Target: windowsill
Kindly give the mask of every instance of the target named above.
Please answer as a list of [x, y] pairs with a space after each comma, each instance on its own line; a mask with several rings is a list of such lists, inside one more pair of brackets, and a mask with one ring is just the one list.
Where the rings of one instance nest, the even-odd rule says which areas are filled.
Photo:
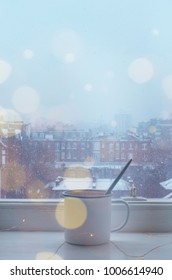
[[111, 235], [111, 241], [106, 244], [94, 246], [80, 246], [64, 243], [64, 237], [63, 232], [39, 231], [30, 232], [22, 231], [23, 232], [15, 231], [8, 232], [0, 232], [0, 260], [30, 260], [43, 259], [50, 260], [54, 259], [75, 260], [90, 260], [94, 259], [99, 260], [103, 259], [106, 260], [131, 260], [135, 259], [159, 260], [172, 260], [172, 233], [134, 233], [118, 232]]
[[[7, 230], [9, 229], [25, 231], [62, 231], [63, 229], [57, 221], [55, 215], [56, 209], [60, 201], [62, 202], [64, 200], [54, 199], [41, 200], [15, 199], [0, 199], [0, 230]], [[149, 199], [145, 201], [133, 199], [128, 201], [130, 209], [130, 214], [128, 222], [126, 226], [121, 230], [124, 232], [172, 232], [172, 221], [171, 217], [172, 213], [172, 199]], [[112, 203], [112, 225], [113, 227], [120, 223], [123, 218], [125, 214], [125, 210], [122, 206]], [[115, 215], [117, 210], [119, 215]]]
[[[64, 237], [63, 228], [57, 222], [55, 218], [55, 211], [60, 200], [12, 200], [0, 199], [0, 259], [51, 259], [55, 258], [68, 259], [143, 259], [172, 259], [172, 222], [171, 218], [172, 208], [172, 204], [171, 200], [164, 200], [152, 199], [144, 201], [132, 200], [129, 201], [130, 213], [129, 221], [122, 231], [111, 234], [111, 242], [97, 246], [77, 246], [64, 243]], [[118, 209], [118, 219], [122, 218], [125, 212], [119, 205], [112, 204], [113, 219], [112, 226], [119, 222], [115, 217], [115, 213]]]

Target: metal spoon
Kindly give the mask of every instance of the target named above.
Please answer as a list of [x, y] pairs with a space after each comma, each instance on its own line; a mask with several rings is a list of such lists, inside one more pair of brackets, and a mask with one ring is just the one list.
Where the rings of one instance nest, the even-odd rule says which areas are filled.
[[106, 192], [105, 194], [110, 194], [112, 190], [118, 182], [126, 170], [130, 164], [132, 160], [131, 158], [129, 161], [124, 167], [120, 173], [110, 186]]

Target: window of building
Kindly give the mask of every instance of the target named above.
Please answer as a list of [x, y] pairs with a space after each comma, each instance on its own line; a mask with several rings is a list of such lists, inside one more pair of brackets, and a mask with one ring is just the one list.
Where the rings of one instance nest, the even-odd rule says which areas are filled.
[[132, 150], [133, 148], [133, 144], [131, 143], [129, 143], [129, 150]]
[[117, 142], [116, 141], [115, 148], [116, 150], [120, 150], [120, 144]]
[[72, 148], [75, 149], [77, 148], [77, 142], [73, 142], [72, 144]]
[[[0, 1], [0, 176], [0, 259], [7, 255], [6, 250], [8, 239], [4, 242], [4, 235], [17, 241], [8, 249], [14, 253], [10, 255], [15, 258], [14, 247], [24, 256], [26, 250], [23, 244], [28, 241], [28, 248], [33, 241], [40, 248], [53, 250], [60, 240], [57, 236], [62, 229], [55, 218], [56, 208], [64, 202], [61, 196], [63, 190], [69, 188], [80, 188], [85, 178], [89, 180], [89, 188], [107, 188], [116, 177], [129, 159], [133, 161], [122, 177], [120, 183], [113, 192], [112, 201], [121, 198], [128, 200], [131, 209], [130, 222], [119, 236], [121, 245], [120, 257], [126, 244], [126, 253], [131, 246], [132, 259], [135, 258], [134, 246], [137, 252], [140, 236], [145, 238], [141, 248], [142, 255], [140, 259], [154, 255], [162, 250], [164, 255], [170, 249], [172, 225], [171, 213], [172, 207], [172, 67], [172, 42], [171, 37], [172, 15], [172, 1], [104, 0], [14, 0]], [[71, 256], [81, 256], [85, 248], [74, 249], [69, 244]], [[94, 246], [93, 250], [86, 250], [94, 258], [94, 252], [98, 249], [98, 257], [102, 257], [99, 246]], [[149, 248], [151, 255], [143, 255], [144, 247], [151, 243]], [[47, 231], [46, 235], [42, 232], [42, 248], [40, 244], [40, 232], [34, 234], [34, 230]], [[123, 240], [125, 231], [129, 230], [130, 239]], [[66, 181], [70, 175], [75, 183], [67, 185]], [[159, 232], [166, 232], [161, 245]], [[135, 196], [131, 190], [131, 186], [136, 188]], [[107, 257], [112, 255], [108, 245]], [[116, 207], [112, 202], [112, 210], [116, 211]], [[115, 213], [115, 223], [119, 215]], [[64, 245], [64, 255], [68, 253]], [[17, 229], [16, 234], [9, 232]], [[115, 253], [119, 248], [113, 247]], [[132, 233], [138, 230], [138, 235]], [[133, 242], [138, 236], [137, 243]], [[171, 256], [170, 251], [167, 257]]]
[[66, 144], [67, 143], [63, 142], [61, 144], [61, 149], [66, 149]]
[[142, 146], [143, 150], [146, 150], [147, 148], [147, 143], [143, 143]]
[[94, 142], [93, 145], [94, 150], [100, 150], [100, 142]]
[[[137, 194], [146, 197], [162, 198], [170, 194], [170, 189], [165, 188], [163, 182], [172, 179], [172, 150], [171, 137], [172, 121], [171, 108], [172, 102], [171, 85], [172, 81], [171, 60], [171, 51], [172, 43], [167, 35], [171, 32], [172, 17], [170, 13], [172, 6], [171, 2], [145, 0], [143, 4], [136, 0], [128, 1], [92, 1], [61, 0], [53, 1], [30, 0], [20, 1], [20, 5], [16, 5], [13, 1], [7, 0], [0, 3], [0, 32], [1, 36], [0, 53], [0, 88], [1, 96], [0, 119], [0, 143], [6, 154], [0, 153], [1, 180], [0, 185], [2, 198], [18, 198], [19, 189], [37, 188], [37, 182], [41, 180], [42, 192], [45, 185], [55, 180], [57, 176], [65, 176], [66, 169], [77, 162], [78, 166], [84, 166], [89, 164], [90, 173], [94, 178], [94, 167], [100, 170], [98, 177], [103, 177], [106, 168], [110, 165], [113, 170], [114, 177], [130, 157], [134, 158], [132, 164], [122, 179], [126, 180], [130, 175], [138, 190]], [[7, 182], [9, 177], [15, 188], [10, 193]], [[17, 187], [17, 176], [25, 174]], [[11, 166], [15, 166], [16, 174], [11, 174]], [[26, 190], [22, 197], [28, 199]], [[52, 142], [50, 146], [42, 144]], [[63, 141], [58, 144], [54, 141]], [[89, 162], [86, 159], [89, 154]]]
[[126, 143], [121, 143], [121, 150], [125, 150], [126, 148]]
[[86, 145], [86, 143], [85, 142], [81, 142], [81, 148], [84, 149], [85, 149]]
[[31, 137], [32, 135], [33, 140], [34, 139], [38, 138], [38, 133], [36, 132], [32, 132]]

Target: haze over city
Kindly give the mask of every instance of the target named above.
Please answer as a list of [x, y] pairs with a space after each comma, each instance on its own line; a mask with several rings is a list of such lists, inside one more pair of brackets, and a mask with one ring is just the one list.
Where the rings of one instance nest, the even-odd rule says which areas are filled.
[[12, 110], [19, 115], [22, 120], [30, 121], [34, 123], [41, 119], [53, 120], [66, 123], [92, 123], [103, 121], [115, 124], [115, 114], [126, 113], [132, 115], [133, 123], [140, 121], [146, 121], [152, 118], [171, 118], [172, 92], [172, 60], [171, 51], [172, 47], [171, 30], [172, 23], [171, 12], [172, 4], [171, 0], [157, 1], [151, 1], [123, 0], [119, 1], [109, 0], [104, 1], [94, 0], [80, 1], [74, 0], [24, 1], [20, 0], [16, 1], [0, 1], [0, 9], [1, 13], [0, 22], [0, 115], [2, 120], [5, 110]]

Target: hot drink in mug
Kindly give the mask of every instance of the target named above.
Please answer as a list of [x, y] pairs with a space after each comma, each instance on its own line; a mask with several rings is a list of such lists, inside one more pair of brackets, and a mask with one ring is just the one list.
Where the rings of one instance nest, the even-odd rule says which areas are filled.
[[[128, 220], [129, 214], [129, 207], [127, 203], [123, 200], [116, 200], [112, 203], [121, 203], [125, 205], [126, 209], [126, 218], [120, 226], [116, 228], [111, 228], [111, 206], [112, 202], [111, 200], [112, 194], [101, 190], [84, 189], [86, 190], [71, 190], [63, 192], [64, 200], [64, 216], [65, 238], [66, 242], [73, 244], [82, 245], [96, 245], [105, 243], [109, 242], [110, 238], [110, 233], [121, 229], [125, 226]], [[115, 214], [118, 215], [118, 213]]]

